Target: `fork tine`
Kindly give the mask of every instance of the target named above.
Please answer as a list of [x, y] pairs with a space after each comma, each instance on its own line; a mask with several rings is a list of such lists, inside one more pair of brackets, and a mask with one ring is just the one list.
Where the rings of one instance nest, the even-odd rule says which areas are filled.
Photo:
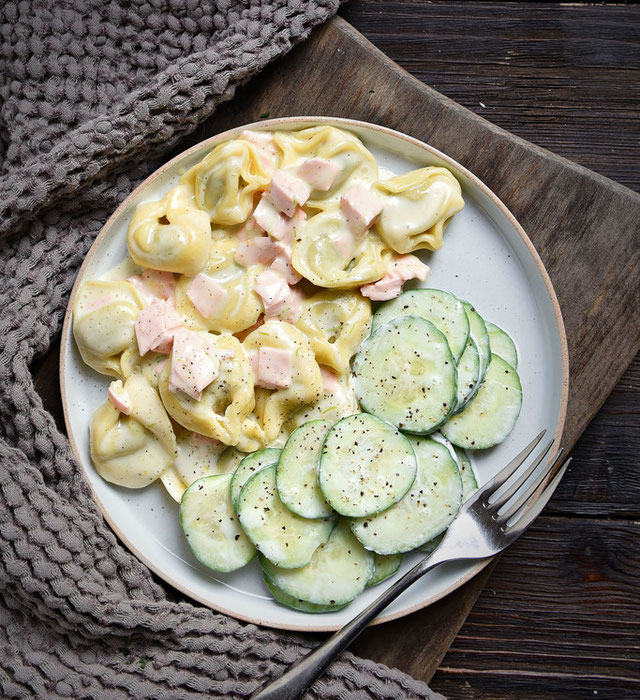
[[540, 432], [516, 457], [494, 477], [487, 484], [482, 487], [482, 492], [486, 494], [490, 491], [492, 496], [499, 487], [503, 485], [510, 476], [518, 469], [531, 453], [541, 440], [546, 433], [546, 429]]
[[533, 522], [540, 514], [550, 499], [572, 460], [571, 456], [566, 461], [540, 495], [531, 506], [516, 522], [506, 528], [505, 534], [516, 540]]
[[515, 493], [516, 499], [503, 511], [493, 517], [498, 522], [506, 522], [512, 517], [524, 506], [539, 487], [558, 464], [564, 451], [562, 447], [556, 454], [547, 466], [545, 466], [526, 488], [521, 488]]
[[507, 502], [518, 490], [535, 470], [549, 452], [553, 444], [553, 440], [550, 440], [539, 455], [508, 488], [496, 498], [497, 489], [488, 500], [488, 504], [494, 512], [507, 503]]

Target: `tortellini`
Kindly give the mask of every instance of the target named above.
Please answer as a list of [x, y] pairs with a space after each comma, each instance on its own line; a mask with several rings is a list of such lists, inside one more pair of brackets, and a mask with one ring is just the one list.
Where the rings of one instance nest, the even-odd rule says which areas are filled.
[[296, 228], [292, 252], [292, 263], [296, 271], [317, 286], [331, 288], [353, 289], [381, 278], [389, 268], [392, 253], [375, 232], [370, 231], [367, 235], [353, 242], [354, 248], [345, 254], [343, 240], [348, 247], [353, 240], [353, 236], [347, 225], [345, 218], [339, 210], [331, 210], [317, 214]]
[[330, 189], [324, 192], [313, 191], [305, 206], [322, 209], [335, 206], [344, 192], [357, 181], [369, 186], [378, 179], [378, 166], [375, 158], [354, 134], [329, 126], [317, 126], [294, 132], [276, 132], [274, 139], [283, 152], [281, 167], [285, 168], [299, 165], [306, 159], [317, 157], [333, 162], [340, 167], [340, 171]]
[[130, 405], [130, 411], [127, 416], [108, 400], [94, 412], [90, 427], [90, 448], [92, 460], [99, 474], [108, 482], [131, 488], [142, 488], [153, 482], [166, 470], [173, 466], [176, 454], [176, 441], [173, 428], [158, 394], [142, 375], [133, 374], [124, 385], [124, 392]]
[[235, 445], [239, 440], [243, 422], [253, 409], [255, 401], [252, 370], [244, 348], [235, 337], [228, 335], [214, 336], [206, 333], [208, 344], [221, 352], [218, 374], [217, 378], [203, 390], [201, 398], [197, 400], [180, 391], [173, 392], [170, 385], [171, 362], [167, 362], [160, 375], [159, 388], [162, 400], [170, 416], [178, 423], [187, 429], [217, 440], [227, 445]]
[[254, 264], [246, 268], [235, 263], [234, 254], [238, 245], [237, 241], [230, 238], [214, 242], [209, 259], [202, 273], [220, 289], [220, 297], [211, 313], [206, 318], [198, 311], [189, 297], [193, 278], [184, 276], [180, 278], [176, 286], [176, 310], [187, 319], [187, 324], [195, 330], [235, 333], [247, 329], [255, 323], [263, 309], [262, 302], [254, 290], [255, 277], [264, 269], [263, 265]]
[[295, 324], [309, 339], [318, 363], [329, 366], [339, 374], [348, 372], [350, 358], [368, 334], [371, 315], [371, 306], [369, 300], [356, 292], [348, 292], [333, 290], [327, 290], [316, 294], [303, 301], [300, 317]]
[[124, 377], [120, 362], [122, 354], [129, 349], [135, 349], [135, 321], [143, 305], [141, 297], [132, 285], [125, 281], [104, 281], [96, 280], [85, 282], [79, 289], [73, 309], [73, 332], [79, 350], [84, 362], [100, 373], [116, 377]]
[[154, 352], [148, 352], [141, 358], [136, 345], [129, 348], [123, 352], [120, 361], [120, 367], [122, 376], [126, 379], [135, 373], [142, 374], [153, 387], [157, 390], [160, 375], [164, 366], [168, 361], [167, 355]]
[[360, 411], [355, 393], [352, 387], [349, 374], [344, 374], [337, 379], [336, 386], [329, 391], [325, 390], [322, 397], [314, 403], [300, 409], [291, 416], [286, 426], [292, 431], [306, 422], [314, 420], [324, 420], [334, 422]]
[[187, 171], [180, 179], [180, 183], [189, 188], [193, 193], [197, 205], [208, 214], [212, 223], [222, 225], [230, 225], [239, 224], [247, 220], [254, 207], [254, 195], [268, 186], [271, 174], [270, 169], [264, 161], [256, 146], [244, 140], [236, 139], [218, 145], [200, 162]]
[[385, 242], [398, 253], [405, 254], [421, 248], [437, 250], [442, 246], [444, 229], [452, 216], [464, 208], [460, 185], [457, 180], [447, 169], [440, 167], [427, 167], [377, 182], [372, 189], [383, 197], [384, 203], [382, 211], [377, 220], [375, 228]]
[[158, 270], [190, 275], [194, 275], [203, 268], [208, 257], [212, 239], [210, 222], [207, 214], [194, 206], [187, 190], [177, 185], [169, 191], [162, 200], [142, 204], [137, 207], [129, 226], [127, 238], [129, 253], [136, 264]]
[[261, 389], [256, 390], [256, 400], [255, 413], [265, 436], [265, 443], [270, 443], [277, 438], [283, 425], [293, 411], [301, 405], [312, 403], [322, 397], [323, 393], [322, 379], [319, 367], [308, 339], [301, 331], [286, 322], [270, 320], [249, 334], [243, 344], [248, 354], [253, 355], [254, 364], [261, 348], [271, 348], [290, 352], [291, 366], [291, 378], [287, 387], [273, 390]]

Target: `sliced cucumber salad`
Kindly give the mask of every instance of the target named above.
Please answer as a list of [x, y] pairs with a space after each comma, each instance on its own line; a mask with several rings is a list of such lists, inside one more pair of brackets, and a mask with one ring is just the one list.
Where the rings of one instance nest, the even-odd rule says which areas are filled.
[[514, 342], [504, 330], [485, 320], [473, 306], [440, 289], [411, 290], [379, 306], [373, 317], [371, 334], [360, 346], [351, 360], [353, 388], [362, 412], [337, 420], [310, 420], [292, 431], [282, 449], [267, 448], [245, 456], [234, 449], [234, 472], [200, 478], [185, 490], [180, 507], [180, 522], [192, 552], [202, 564], [218, 572], [229, 572], [248, 564], [257, 553], [266, 586], [277, 602], [305, 613], [331, 613], [345, 607], [367, 587], [377, 585], [399, 571], [404, 554], [419, 549], [421, 557], [437, 548], [463, 503], [479, 488], [468, 451], [489, 448], [504, 440], [515, 425], [522, 403], [522, 390], [517, 370], [518, 356]]

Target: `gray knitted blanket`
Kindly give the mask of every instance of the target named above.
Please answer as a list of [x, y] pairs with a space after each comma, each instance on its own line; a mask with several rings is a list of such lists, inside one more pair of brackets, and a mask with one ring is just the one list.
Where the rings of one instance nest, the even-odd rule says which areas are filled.
[[[30, 363], [45, 353], [58, 333], [77, 269], [102, 225], [121, 200], [162, 162], [166, 152], [233, 94], [237, 86], [288, 49], [336, 11], [340, 0], [141, 0], [131, 3], [103, 0], [6, 0], [2, 6], [0, 92], [0, 242], [2, 266], [0, 312], [0, 693], [3, 697], [74, 698], [146, 698], [245, 697], [302, 656], [312, 645], [305, 637], [258, 628], [186, 602], [154, 580], [148, 570], [122, 546], [102, 520], [68, 444], [41, 403], [30, 374]], [[345, 654], [314, 687], [310, 696], [324, 698], [436, 698], [426, 686], [397, 671]]]

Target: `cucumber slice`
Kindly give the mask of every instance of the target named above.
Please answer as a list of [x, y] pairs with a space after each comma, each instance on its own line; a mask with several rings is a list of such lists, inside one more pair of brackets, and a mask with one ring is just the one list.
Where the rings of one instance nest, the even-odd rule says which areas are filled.
[[311, 520], [302, 518], [292, 513], [280, 501], [276, 487], [275, 465], [263, 469], [249, 478], [241, 491], [237, 507], [238, 519], [247, 536], [258, 550], [273, 563], [283, 568], [296, 568], [308, 564], [318, 546], [327, 542], [335, 525], [335, 518]]
[[357, 414], [338, 421], [327, 434], [322, 448], [318, 476], [319, 487], [327, 502], [340, 514], [357, 517], [379, 513], [400, 500], [410, 488], [416, 476], [416, 458], [409, 440], [393, 426], [371, 415]]
[[481, 369], [480, 376], [480, 382], [482, 381], [489, 365], [491, 353], [489, 337], [485, 322], [481, 316], [469, 302], [461, 301], [469, 321], [470, 336], [475, 343], [479, 353]]
[[334, 612], [345, 607], [346, 604], [340, 605], [317, 605], [291, 596], [278, 587], [264, 574], [264, 580], [271, 593], [276, 601], [286, 606], [302, 612], [311, 613], [323, 613]]
[[475, 398], [465, 408], [462, 412], [452, 417], [442, 426], [441, 431], [450, 442], [459, 447], [473, 450], [489, 448], [503, 441], [512, 430], [518, 417], [522, 403], [522, 391], [519, 377], [515, 369], [497, 355], [492, 355], [491, 361], [483, 382]]
[[470, 495], [476, 491], [478, 487], [477, 480], [472, 466], [470, 457], [466, 451], [453, 445], [439, 432], [430, 435], [430, 438], [447, 447], [451, 455], [456, 462], [461, 475], [463, 488], [462, 501], [464, 503]]
[[457, 365], [457, 391], [455, 412], [459, 412], [473, 397], [478, 390], [481, 379], [481, 362], [479, 353], [476, 345], [471, 336], [467, 342], [465, 349]]
[[393, 424], [404, 431], [421, 434], [432, 432], [447, 419], [456, 401], [457, 383], [457, 373], [456, 364], [444, 335], [430, 322], [416, 316], [407, 316], [393, 320], [377, 329], [362, 344], [353, 361], [354, 391], [363, 409]]
[[325, 500], [318, 486], [318, 468], [323, 442], [332, 425], [330, 421], [309, 421], [293, 431], [280, 455], [276, 471], [276, 484], [281, 501], [293, 512], [305, 518], [319, 518], [331, 515], [333, 511], [331, 507]]
[[237, 504], [242, 489], [247, 481], [252, 475], [265, 468], [277, 464], [280, 456], [281, 450], [273, 448], [267, 448], [248, 455], [241, 460], [232, 476], [231, 487], [231, 500], [234, 510], [237, 510]]
[[182, 497], [180, 507], [180, 522], [187, 541], [193, 553], [199, 561], [209, 568], [221, 572], [233, 571], [247, 564], [256, 554], [256, 550], [241, 528], [231, 504], [230, 493], [231, 474], [221, 474], [201, 478], [192, 483], [185, 491]]
[[419, 463], [414, 485], [402, 500], [384, 512], [372, 517], [353, 519], [351, 523], [352, 530], [364, 547], [380, 554], [395, 554], [409, 551], [420, 546], [445, 530], [457, 514], [462, 501], [462, 480], [456, 463], [446, 446], [427, 438], [409, 437]]
[[275, 565], [261, 556], [260, 561], [265, 577], [287, 594], [297, 599], [318, 605], [344, 606], [362, 592], [374, 572], [374, 558], [372, 553], [363, 548], [350, 531], [347, 521], [341, 520], [333, 531], [327, 543], [318, 547], [311, 560], [306, 566], [296, 569], [284, 569]]
[[514, 368], [517, 369], [518, 363], [518, 356], [515, 344], [511, 337], [503, 330], [494, 324], [486, 321], [486, 325], [489, 337], [491, 352], [501, 357]]
[[376, 554], [374, 556], [374, 570], [372, 576], [366, 585], [369, 587], [377, 584], [387, 579], [395, 573], [397, 572], [400, 567], [403, 558], [403, 554], [385, 555]]
[[470, 329], [468, 317], [460, 300], [450, 293], [435, 289], [417, 289], [402, 293], [395, 299], [383, 304], [374, 315], [372, 319], [372, 329], [374, 330], [394, 319], [405, 316], [417, 316], [432, 322], [445, 336], [456, 361], [460, 358], [465, 348]]
[[455, 446], [452, 446], [457, 459], [462, 479], [463, 489], [462, 499], [463, 503], [478, 489], [478, 483], [472, 465], [470, 457], [465, 450]]

